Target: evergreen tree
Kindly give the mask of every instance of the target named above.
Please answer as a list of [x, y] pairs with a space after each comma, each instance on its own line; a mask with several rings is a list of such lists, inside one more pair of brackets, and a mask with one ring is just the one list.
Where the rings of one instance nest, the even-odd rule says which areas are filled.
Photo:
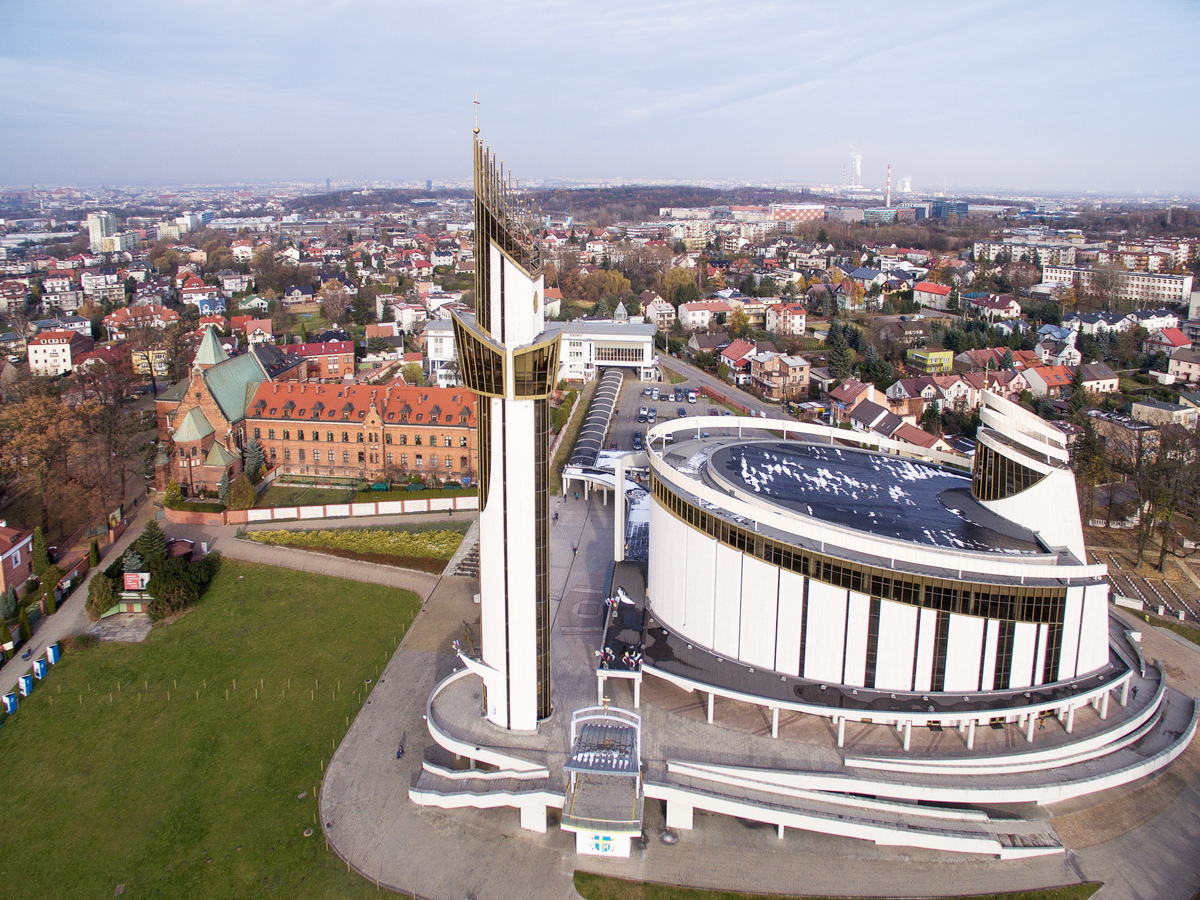
[[36, 526], [33, 532], [32, 549], [32, 570], [34, 575], [39, 578], [46, 569], [50, 566], [50, 562], [47, 545], [41, 528]]
[[853, 374], [852, 360], [849, 348], [839, 330], [827, 343], [828, 347], [827, 362], [832, 376], [840, 380], [848, 378]]
[[155, 564], [166, 558], [168, 550], [168, 541], [157, 521], [151, 518], [142, 534], [133, 545], [146, 564], [153, 568]]
[[257, 495], [252, 484], [246, 474], [241, 474], [233, 481], [230, 488], [228, 507], [234, 510], [250, 509], [256, 501]]
[[85, 608], [90, 619], [95, 622], [116, 603], [116, 595], [112, 579], [98, 573], [89, 584], [89, 593]]
[[28, 641], [32, 633], [26, 608], [22, 607], [19, 614], [18, 623], [19, 630], [18, 633], [20, 641]]
[[98, 544], [96, 540], [92, 540], [89, 546], [89, 569], [95, 568], [100, 563], [100, 556]]
[[257, 438], [252, 438], [245, 451], [245, 474], [252, 482], [257, 480], [265, 467], [265, 455], [261, 444]]
[[229, 497], [230, 483], [228, 469], [223, 474], [218, 486], [218, 497], [221, 503], [227, 506]]
[[52, 615], [56, 610], [57, 604], [56, 589], [63, 576], [63, 572], [56, 566], [52, 565], [43, 572], [39, 589], [43, 609], [46, 615]]
[[164, 505], [170, 508], [176, 508], [183, 500], [182, 489], [176, 480], [170, 479], [167, 484], [164, 499]]
[[124, 573], [135, 573], [143, 571], [144, 563], [143, 557], [131, 546], [123, 556], [122, 566]]
[[[15, 588], [10, 586], [0, 597], [0, 621], [6, 621], [12, 618], [16, 615], [17, 611], [18, 600]], [[4, 637], [3, 633], [0, 633], [0, 638]]]
[[1003, 369], [1013, 369], [1015, 365], [1015, 359], [1011, 348], [1007, 348], [1000, 361], [1000, 367]]

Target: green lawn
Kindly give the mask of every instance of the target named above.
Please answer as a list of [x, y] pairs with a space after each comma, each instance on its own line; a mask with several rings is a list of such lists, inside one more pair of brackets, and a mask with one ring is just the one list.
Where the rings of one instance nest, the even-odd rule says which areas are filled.
[[0, 773], [9, 848], [0, 859], [4, 898], [111, 897], [122, 883], [126, 898], [329, 898], [377, 896], [375, 888], [353, 874], [326, 847], [317, 821], [317, 791], [325, 764], [365, 698], [366, 679], [376, 679], [420, 604], [410, 592], [227, 560], [199, 604], [172, 624], [156, 626], [144, 644], [106, 644], [68, 654], [0, 730]]
[[[635, 882], [577, 871], [574, 876], [575, 888], [585, 900], [838, 900], [836, 898], [790, 897], [692, 889], [659, 884]], [[1034, 891], [983, 895], [962, 895], [959, 900], [1043, 900], [1084, 900], [1094, 894], [1102, 885], [1097, 882]]]
[[301, 485], [270, 485], [259, 497], [255, 504], [255, 508], [278, 507], [288, 507], [304, 505], [339, 504], [350, 502], [354, 496], [353, 490], [309, 487]]

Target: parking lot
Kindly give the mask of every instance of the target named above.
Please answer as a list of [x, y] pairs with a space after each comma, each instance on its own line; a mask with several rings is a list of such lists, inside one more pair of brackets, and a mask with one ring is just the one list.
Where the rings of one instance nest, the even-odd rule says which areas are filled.
[[[722, 414], [725, 408], [698, 393], [694, 403], [688, 403], [686, 393], [689, 388], [687, 381], [677, 385], [667, 382], [651, 383], [638, 381], [635, 377], [627, 376], [622, 386], [620, 397], [609, 429], [607, 449], [634, 450], [634, 433], [640, 433], [643, 437], [654, 424], [678, 418], [681, 408], [687, 417]], [[656, 412], [655, 421], [638, 422], [639, 410], [643, 407]], [[657, 401], [647, 394], [654, 388], [658, 388], [661, 394]], [[685, 399], [675, 400], [675, 392], [678, 388], [683, 394]]]

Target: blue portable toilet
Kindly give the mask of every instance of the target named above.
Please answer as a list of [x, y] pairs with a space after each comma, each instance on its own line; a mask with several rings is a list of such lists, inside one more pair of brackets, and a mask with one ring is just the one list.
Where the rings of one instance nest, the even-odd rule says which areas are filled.
[[18, 705], [17, 693], [13, 692], [9, 692], [3, 696], [2, 701], [5, 712], [10, 715], [14, 713], [17, 709]]
[[33, 678], [32, 674], [27, 673], [19, 676], [18, 686], [19, 692], [22, 697], [29, 696], [33, 688]]
[[55, 665], [61, 660], [61, 645], [56, 642], [48, 647], [46, 653], [46, 659], [49, 664]]
[[45, 659], [40, 658], [33, 661], [33, 675], [39, 680], [44, 678], [48, 670], [48, 665]]

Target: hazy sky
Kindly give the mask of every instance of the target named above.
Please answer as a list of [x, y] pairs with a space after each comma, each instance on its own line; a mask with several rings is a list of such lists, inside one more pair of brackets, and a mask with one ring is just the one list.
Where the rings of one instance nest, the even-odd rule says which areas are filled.
[[961, 185], [1040, 189], [1200, 193], [1199, 4], [1194, 0], [996, 0], [992, 2], [811, 2], [807, 0], [602, 0], [0, 0], [0, 184], [76, 184], [315, 179], [462, 179], [469, 175], [473, 96], [480, 95], [482, 134], [514, 171], [529, 178], [840, 183], [851, 145], [862, 153], [864, 184], [883, 184], [887, 162], [919, 190]]

